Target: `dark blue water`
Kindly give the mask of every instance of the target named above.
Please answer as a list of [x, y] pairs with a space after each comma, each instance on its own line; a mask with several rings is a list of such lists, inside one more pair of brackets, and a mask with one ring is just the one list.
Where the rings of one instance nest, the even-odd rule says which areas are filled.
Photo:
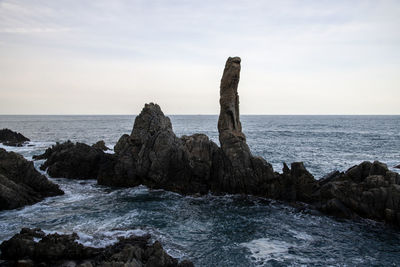
[[[139, 234], [148, 232], [162, 242], [172, 256], [192, 259], [197, 266], [391, 266], [400, 265], [400, 231], [369, 221], [356, 222], [339, 220], [307, 212], [299, 212], [283, 203], [253, 197], [227, 196], [186, 197], [160, 190], [149, 190], [144, 187], [125, 189], [112, 189], [96, 185], [95, 182], [82, 182], [58, 178], [53, 180], [67, 193], [63, 196], [49, 198], [35, 205], [16, 210], [0, 212], [0, 241], [8, 238], [24, 227], [40, 227], [48, 231], [78, 232], [82, 243], [95, 246], [103, 246], [114, 242], [118, 236], [134, 233]], [[335, 169], [344, 170], [364, 160], [380, 160], [392, 167], [400, 163], [400, 116], [241, 116], [242, 124], [250, 147], [254, 154], [262, 156], [273, 164], [274, 168], [280, 171], [282, 162], [303, 161], [309, 170], [318, 178]], [[17, 151], [29, 159], [57, 141], [73, 140], [91, 144], [103, 138], [111, 148], [121, 135], [130, 132], [133, 124], [134, 116], [0, 116], [0, 128], [7, 127], [21, 132], [32, 140], [31, 146], [6, 149]], [[170, 116], [176, 135], [204, 133], [218, 143], [217, 116]]]

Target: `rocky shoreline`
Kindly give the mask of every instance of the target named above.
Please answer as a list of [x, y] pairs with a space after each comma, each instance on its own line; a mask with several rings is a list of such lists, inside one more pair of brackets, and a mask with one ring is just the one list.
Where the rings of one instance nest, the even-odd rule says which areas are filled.
[[46, 234], [40, 229], [36, 228], [34, 229], [24, 228], [10, 239], [3, 242], [0, 246], [2, 263], [0, 260], [0, 266], [64, 266], [73, 267], [77, 266], [82, 267], [100, 266], [109, 267], [113, 266], [136, 267], [192, 267], [193, 263], [187, 260], [180, 261], [170, 256], [169, 256], [158, 241], [150, 244], [150, 235], [140, 236], [132, 236], [125, 238], [120, 238], [118, 242], [112, 245], [102, 248], [85, 247], [77, 242], [79, 236], [75, 233], [69, 234]]

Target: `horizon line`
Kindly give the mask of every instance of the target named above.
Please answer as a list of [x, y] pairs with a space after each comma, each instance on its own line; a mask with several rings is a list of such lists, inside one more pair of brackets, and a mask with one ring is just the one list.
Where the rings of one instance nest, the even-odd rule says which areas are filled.
[[[400, 116], [400, 112], [399, 114], [269, 114], [249, 113], [244, 114], [240, 114], [240, 116]], [[0, 114], [0, 116], [137, 116], [140, 114], [124, 114], [120, 113], [110, 114], [84, 114], [86, 113], [78, 114], [67, 114], [69, 113], [61, 114], [51, 114], [47, 113], [45, 114]], [[219, 116], [219, 114], [203, 114], [191, 113], [193, 114], [187, 113], [180, 113], [178, 114], [163, 114], [166, 116]]]

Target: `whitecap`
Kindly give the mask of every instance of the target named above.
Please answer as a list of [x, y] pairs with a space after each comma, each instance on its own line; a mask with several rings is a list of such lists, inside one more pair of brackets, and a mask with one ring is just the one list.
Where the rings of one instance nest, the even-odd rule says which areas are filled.
[[286, 260], [295, 261], [298, 263], [304, 263], [308, 262], [308, 260], [300, 256], [289, 253], [289, 251], [292, 247], [296, 247], [296, 245], [283, 241], [266, 238], [261, 238], [245, 243], [240, 244], [249, 250], [251, 255], [250, 259], [260, 265], [267, 263], [269, 261], [273, 260], [277, 261], [282, 262]]

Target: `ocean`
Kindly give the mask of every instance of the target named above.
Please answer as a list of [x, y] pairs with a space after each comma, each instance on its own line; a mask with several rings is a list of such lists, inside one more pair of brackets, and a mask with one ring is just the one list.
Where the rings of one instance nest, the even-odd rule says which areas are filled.
[[[39, 227], [49, 232], [78, 232], [82, 244], [100, 247], [115, 242], [120, 235], [151, 233], [154, 240], [159, 240], [173, 257], [190, 259], [199, 266], [400, 266], [400, 230], [368, 220], [357, 221], [341, 220], [310, 211], [299, 211], [287, 204], [267, 199], [237, 195], [192, 197], [160, 190], [150, 190], [143, 186], [124, 189], [100, 186], [94, 181], [82, 181], [60, 178], [50, 178], [65, 191], [66, 195], [49, 198], [37, 204], [14, 210], [0, 212], [0, 241], [10, 238], [23, 227]], [[317, 179], [334, 170], [343, 171], [365, 160], [378, 160], [388, 164], [389, 169], [400, 172], [392, 167], [400, 163], [400, 116], [287, 116], [241, 115], [242, 127], [253, 155], [261, 156], [271, 163], [276, 171], [281, 172], [283, 162], [303, 161], [306, 167]], [[39, 154], [54, 143], [68, 140], [92, 144], [99, 140], [104, 140], [107, 146], [112, 148], [122, 134], [131, 132], [135, 116], [33, 116], [1, 115], [0, 128], [8, 128], [20, 132], [32, 141], [24, 147], [1, 147], [21, 154], [31, 161], [33, 155]], [[171, 115], [174, 132], [179, 136], [203, 132], [218, 144], [217, 115]], [[43, 161], [36, 161], [34, 166], [39, 167]]]

